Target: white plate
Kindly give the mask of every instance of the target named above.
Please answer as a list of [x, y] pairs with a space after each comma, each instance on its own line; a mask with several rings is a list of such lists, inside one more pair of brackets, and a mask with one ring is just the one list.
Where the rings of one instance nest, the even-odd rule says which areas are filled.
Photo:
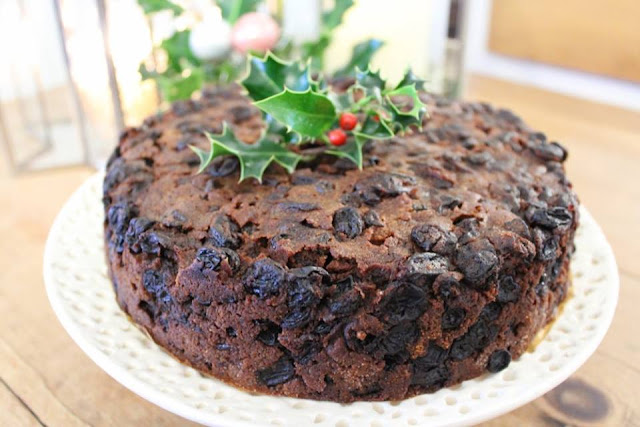
[[315, 424], [321, 426], [467, 425], [503, 414], [529, 402], [555, 387], [579, 368], [596, 349], [610, 325], [618, 298], [619, 278], [613, 253], [600, 228], [585, 209], [581, 208], [581, 224], [576, 235], [577, 250], [572, 261], [573, 295], [543, 341], [530, 353], [526, 353], [502, 372], [467, 381], [455, 387], [397, 402], [362, 402], [344, 404], [259, 395], [245, 392], [203, 375], [177, 362], [130, 322], [117, 305], [107, 273], [103, 244], [101, 192], [103, 174], [96, 174], [88, 179], [75, 193], [61, 210], [50, 231], [44, 255], [44, 279], [51, 304], [64, 328], [90, 358], [116, 380], [137, 394], [167, 410], [199, 423], [223, 426], [261, 425], [294, 426]]

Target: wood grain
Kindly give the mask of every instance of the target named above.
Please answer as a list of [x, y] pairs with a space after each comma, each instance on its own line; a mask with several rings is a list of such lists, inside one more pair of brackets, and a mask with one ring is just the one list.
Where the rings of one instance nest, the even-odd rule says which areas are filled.
[[[489, 426], [640, 425], [640, 342], [636, 339], [640, 298], [640, 264], [636, 261], [640, 250], [640, 188], [636, 183], [640, 182], [640, 114], [586, 102], [485, 78], [471, 78], [469, 97], [509, 106], [533, 126], [545, 130], [550, 138], [559, 140], [570, 148], [569, 174], [580, 196], [603, 228], [614, 248], [622, 274], [621, 297], [612, 328], [595, 354], [570, 380], [534, 402], [485, 424]], [[145, 401], [118, 384], [89, 360], [62, 329], [48, 304], [41, 276], [42, 254], [48, 230], [56, 214], [68, 196], [92, 171], [85, 167], [12, 177], [0, 168], [0, 206], [6, 207], [0, 217], [0, 356], [0, 426], [48, 426], [134, 426], [138, 425], [183, 426], [192, 424]]]
[[489, 40], [489, 47], [491, 51], [502, 54], [605, 75], [640, 82], [640, 2], [636, 0], [566, 0], [562, 1], [548, 0], [493, 0]]

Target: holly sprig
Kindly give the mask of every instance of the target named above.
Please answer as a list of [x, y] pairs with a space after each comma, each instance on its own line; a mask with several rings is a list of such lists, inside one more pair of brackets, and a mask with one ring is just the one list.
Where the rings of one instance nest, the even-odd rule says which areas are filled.
[[369, 141], [382, 141], [415, 128], [420, 128], [426, 113], [426, 106], [419, 98], [419, 91], [423, 89], [424, 82], [409, 69], [397, 85], [390, 87], [378, 71], [356, 69], [352, 76], [354, 83], [345, 91], [335, 91], [321, 75], [312, 75], [309, 63], [289, 63], [268, 52], [263, 58], [253, 56], [248, 59], [248, 72], [240, 82], [255, 105], [262, 111], [265, 124], [264, 130], [258, 142], [251, 144], [240, 141], [225, 123], [222, 134], [206, 134], [210, 144], [209, 152], [192, 146], [200, 161], [199, 172], [203, 172], [215, 157], [231, 154], [239, 159], [241, 170], [240, 181], [251, 177], [261, 181], [263, 173], [272, 162], [276, 162], [292, 173], [300, 161], [307, 161], [320, 154], [326, 154], [348, 159], [355, 163], [359, 169], [363, 169], [363, 147]]

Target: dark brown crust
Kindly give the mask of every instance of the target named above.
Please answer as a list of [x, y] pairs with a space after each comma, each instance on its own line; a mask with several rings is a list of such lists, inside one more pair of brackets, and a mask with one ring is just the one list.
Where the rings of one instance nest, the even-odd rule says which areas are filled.
[[299, 168], [291, 177], [276, 165], [267, 171], [263, 184], [248, 180], [238, 185], [237, 161], [222, 158], [200, 175], [195, 174], [198, 162], [187, 144], [208, 148], [201, 130], [218, 131], [227, 120], [244, 140], [255, 140], [260, 132], [260, 115], [236, 89], [220, 89], [204, 94], [201, 100], [175, 104], [169, 112], [146, 120], [142, 127], [126, 129], [108, 165], [104, 187], [105, 235], [109, 266], [119, 305], [161, 345], [181, 360], [234, 386], [265, 393], [346, 402], [357, 400], [395, 400], [438, 389], [506, 366], [510, 359], [520, 357], [537, 333], [552, 319], [567, 293], [569, 263], [578, 216], [578, 203], [561, 165], [567, 152], [527, 126], [512, 113], [483, 104], [448, 101], [424, 94], [430, 114], [423, 132], [373, 144], [367, 151], [364, 171], [355, 170], [348, 161], [325, 158]]

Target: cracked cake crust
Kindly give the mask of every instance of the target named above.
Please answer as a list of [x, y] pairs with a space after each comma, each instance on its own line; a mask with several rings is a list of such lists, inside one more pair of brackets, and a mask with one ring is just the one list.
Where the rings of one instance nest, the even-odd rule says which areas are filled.
[[261, 184], [252, 179], [238, 184], [238, 161], [229, 157], [216, 159], [202, 174], [196, 174], [199, 160], [187, 145], [208, 146], [203, 131], [220, 132], [224, 120], [231, 124], [240, 139], [255, 142], [261, 131], [261, 115], [235, 87], [204, 91], [200, 100], [175, 103], [168, 112], [148, 118], [141, 127], [125, 129], [108, 164], [104, 183], [105, 239], [109, 268], [119, 305], [167, 351], [199, 370], [240, 388], [264, 393], [345, 402], [360, 400], [396, 400], [450, 386], [488, 371], [497, 372], [521, 355], [539, 331], [552, 320], [568, 292], [570, 256], [578, 220], [578, 202], [564, 171], [565, 149], [528, 127], [514, 113], [485, 104], [451, 101], [421, 93], [430, 113], [423, 131], [366, 146], [363, 172], [344, 160], [322, 156], [289, 175], [277, 165], [269, 168]]

